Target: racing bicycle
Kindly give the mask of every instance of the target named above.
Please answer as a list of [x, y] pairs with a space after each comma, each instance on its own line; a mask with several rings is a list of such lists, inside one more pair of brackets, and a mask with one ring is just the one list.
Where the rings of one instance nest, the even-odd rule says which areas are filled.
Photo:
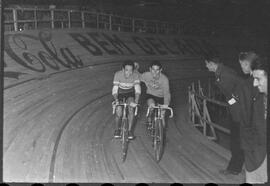
[[[113, 114], [115, 114], [116, 107], [118, 106], [122, 106], [122, 110], [123, 114], [122, 113], [121, 127], [121, 131], [120, 136], [122, 152], [122, 156], [121, 158], [123, 163], [126, 159], [129, 141], [128, 136], [129, 123], [127, 115], [128, 111], [128, 106], [130, 106], [131, 105], [125, 102], [127, 101], [123, 100], [123, 103], [118, 103], [112, 102], [113, 110]], [[135, 111], [134, 116], [136, 116], [137, 115], [138, 105], [135, 107]]]
[[[152, 139], [152, 144], [154, 148], [154, 153], [155, 159], [158, 163], [160, 161], [164, 150], [164, 131], [165, 121], [163, 118], [162, 114], [162, 110], [170, 110], [170, 116], [168, 117], [172, 118], [173, 116], [173, 109], [169, 107], [162, 105], [157, 104], [159, 105], [156, 106], [152, 106], [148, 107], [146, 116], [149, 117], [151, 117], [151, 122], [147, 125], [149, 125], [147, 128], [149, 131], [151, 135]], [[150, 110], [153, 109], [153, 111], [151, 115], [150, 114]]]

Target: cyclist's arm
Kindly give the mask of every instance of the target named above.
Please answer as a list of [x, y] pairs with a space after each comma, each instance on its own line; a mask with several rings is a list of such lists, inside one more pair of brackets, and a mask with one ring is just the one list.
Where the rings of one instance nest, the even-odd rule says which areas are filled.
[[145, 73], [140, 73], [139, 76], [140, 83], [141, 82], [145, 83]]
[[137, 80], [136, 80], [134, 85], [135, 93], [135, 103], [138, 104], [141, 93], [141, 88], [139, 79]]
[[171, 95], [169, 86], [169, 82], [167, 78], [164, 80], [164, 86], [163, 84], [164, 91], [163, 89], [164, 93], [164, 105], [169, 106], [170, 104], [171, 99]]
[[112, 94], [116, 102], [117, 100], [118, 102], [118, 91], [120, 82], [116, 74], [115, 74], [113, 82]]
[[112, 94], [114, 98], [114, 99], [117, 103], [118, 99], [118, 90], [119, 86], [115, 85], [114, 85], [112, 90]]

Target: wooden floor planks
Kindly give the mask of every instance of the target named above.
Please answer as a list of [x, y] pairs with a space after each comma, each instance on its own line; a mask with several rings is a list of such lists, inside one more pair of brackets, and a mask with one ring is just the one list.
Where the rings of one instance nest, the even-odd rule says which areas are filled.
[[[111, 104], [112, 98], [110, 94], [113, 73], [118, 68], [114, 65], [103, 67], [95, 67], [95, 71], [89, 68], [81, 69], [53, 75], [46, 79], [33, 81], [9, 88], [5, 92], [4, 117], [4, 166], [3, 171], [4, 181], [22, 182], [130, 182], [197, 183], [204, 182], [239, 183], [243, 182], [243, 175], [236, 177], [227, 177], [219, 174], [218, 170], [224, 167], [228, 162], [230, 154], [227, 150], [208, 140], [187, 121], [187, 112], [185, 104], [185, 89], [174, 89], [173, 95], [175, 110], [175, 117], [169, 121], [169, 127], [167, 131], [167, 142], [162, 160], [157, 164], [153, 158], [153, 150], [149, 137], [145, 131], [144, 120], [144, 114], [140, 113], [141, 118], [138, 119], [135, 130], [136, 139], [130, 142], [126, 163], [121, 163], [120, 154], [120, 141], [112, 138], [114, 127], [114, 119], [112, 115]], [[172, 86], [176, 86], [177, 80]]]

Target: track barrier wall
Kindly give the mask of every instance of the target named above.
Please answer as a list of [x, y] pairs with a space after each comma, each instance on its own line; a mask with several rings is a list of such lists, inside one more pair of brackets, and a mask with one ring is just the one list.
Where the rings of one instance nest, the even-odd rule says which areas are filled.
[[[170, 36], [147, 34], [130, 33], [113, 31], [102, 31], [94, 29], [67, 29], [65, 30], [37, 30], [17, 32], [5, 32], [4, 73], [5, 88], [23, 82], [33, 79], [45, 77], [51, 74], [96, 65], [122, 61], [126, 59], [131, 59], [139, 62], [145, 60], [150, 60], [157, 59], [164, 63], [171, 60], [178, 61], [177, 65], [180, 71], [170, 75], [177, 79], [198, 76], [196, 77], [209, 75], [204, 66], [203, 56], [218, 53], [231, 61], [236, 57], [238, 52], [243, 50], [248, 45], [244, 42], [236, 41], [218, 40], [214, 41], [209, 38], [183, 37], [178, 35]], [[174, 68], [174, 64], [169, 66], [167, 72], [170, 72], [170, 68]], [[252, 45], [264, 46], [262, 43], [258, 44], [253, 42]]]

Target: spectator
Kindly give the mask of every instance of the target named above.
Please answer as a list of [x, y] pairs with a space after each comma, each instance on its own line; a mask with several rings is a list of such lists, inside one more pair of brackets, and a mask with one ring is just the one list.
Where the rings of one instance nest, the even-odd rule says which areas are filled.
[[[243, 171], [242, 170], [242, 169], [244, 161], [244, 153], [242, 149], [241, 150], [240, 139], [240, 125], [239, 120], [236, 113], [234, 113], [233, 108], [229, 106], [229, 118], [230, 138], [230, 142], [231, 158], [228, 165], [226, 169], [222, 170], [219, 172], [226, 175], [231, 174], [236, 175]], [[210, 72], [214, 72], [216, 76], [216, 83], [225, 97], [226, 97], [226, 101], [230, 101], [232, 97], [232, 95], [235, 90], [235, 89], [241, 80], [241, 79], [234, 70], [221, 64], [220, 61], [219, 57], [215, 56], [212, 56], [205, 59], [206, 66]]]
[[[253, 86], [258, 88], [259, 92], [255, 99], [253, 99], [251, 119], [249, 120], [252, 122], [243, 123], [243, 127], [241, 127], [242, 139], [243, 143], [243, 147], [245, 155], [246, 183], [263, 183], [267, 181], [267, 164], [266, 143], [267, 139], [266, 134], [266, 129], [267, 107], [267, 98], [268, 90], [267, 92], [268, 74], [268, 68], [267, 59], [258, 58], [254, 60], [251, 66], [252, 74], [254, 79]], [[242, 113], [243, 116], [247, 114], [243, 108]], [[242, 88], [242, 95], [246, 90]]]

